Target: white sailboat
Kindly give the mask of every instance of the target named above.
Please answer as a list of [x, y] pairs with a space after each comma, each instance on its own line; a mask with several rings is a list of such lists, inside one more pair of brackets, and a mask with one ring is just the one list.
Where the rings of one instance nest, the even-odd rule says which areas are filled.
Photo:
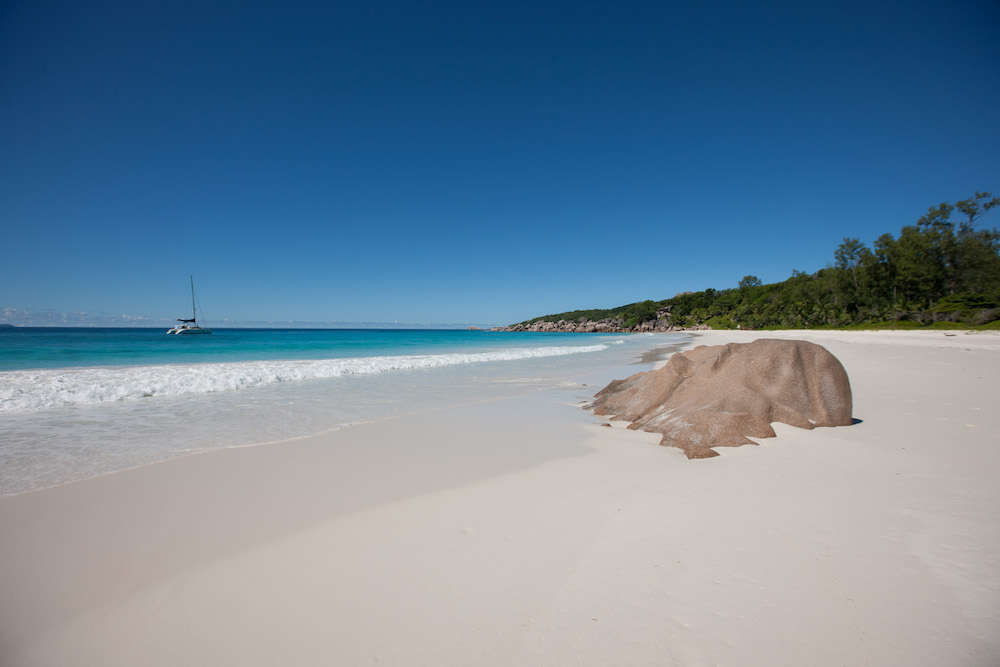
[[168, 334], [185, 335], [192, 334], [212, 334], [211, 329], [201, 327], [197, 325], [196, 318], [196, 314], [195, 295], [193, 281], [193, 276], [191, 276], [192, 310], [192, 319], [184, 319], [178, 318], [179, 324], [173, 327], [166, 332]]

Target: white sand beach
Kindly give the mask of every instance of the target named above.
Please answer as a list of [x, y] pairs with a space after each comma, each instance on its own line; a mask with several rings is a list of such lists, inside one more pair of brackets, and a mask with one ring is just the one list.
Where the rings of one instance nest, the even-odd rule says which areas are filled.
[[609, 381], [635, 371], [581, 379], [575, 386], [371, 423], [292, 442], [211, 452], [0, 500], [0, 665], [76, 665], [994, 665], [1000, 663], [1000, 337], [990, 332], [737, 332], [700, 333], [696, 344], [745, 342], [762, 337], [804, 339], [823, 345], [844, 363], [853, 388], [855, 425], [806, 431], [778, 424], [776, 437], [697, 461], [659, 443], [658, 435], [600, 426], [601, 419], [578, 407]]

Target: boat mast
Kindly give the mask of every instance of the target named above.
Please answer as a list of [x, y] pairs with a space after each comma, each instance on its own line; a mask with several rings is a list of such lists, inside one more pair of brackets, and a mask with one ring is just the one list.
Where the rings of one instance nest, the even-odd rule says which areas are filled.
[[192, 317], [196, 322], [196, 311], [195, 298], [193, 282], [193, 275], [190, 275], [192, 298]]

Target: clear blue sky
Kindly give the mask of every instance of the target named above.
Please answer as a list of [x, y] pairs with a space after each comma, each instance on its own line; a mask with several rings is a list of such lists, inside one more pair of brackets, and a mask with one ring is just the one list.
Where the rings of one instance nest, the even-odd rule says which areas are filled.
[[10, 0], [0, 5], [0, 307], [172, 318], [184, 315], [191, 273], [209, 319], [509, 323], [548, 313], [665, 298], [681, 291], [732, 287], [747, 273], [772, 283], [824, 267], [845, 235], [867, 242], [912, 223], [933, 204], [965, 198], [978, 189], [1000, 194], [1000, 11], [995, 0], [822, 2], [293, 2], [57, 2]]

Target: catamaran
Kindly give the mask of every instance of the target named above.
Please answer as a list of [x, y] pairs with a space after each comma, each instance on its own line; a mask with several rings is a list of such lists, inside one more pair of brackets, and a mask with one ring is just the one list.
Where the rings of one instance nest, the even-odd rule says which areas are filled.
[[192, 310], [192, 319], [184, 319], [178, 318], [179, 324], [173, 327], [166, 332], [168, 334], [212, 334], [211, 329], [201, 327], [197, 325], [196, 318], [196, 314], [195, 295], [193, 281], [193, 276], [191, 276]]

